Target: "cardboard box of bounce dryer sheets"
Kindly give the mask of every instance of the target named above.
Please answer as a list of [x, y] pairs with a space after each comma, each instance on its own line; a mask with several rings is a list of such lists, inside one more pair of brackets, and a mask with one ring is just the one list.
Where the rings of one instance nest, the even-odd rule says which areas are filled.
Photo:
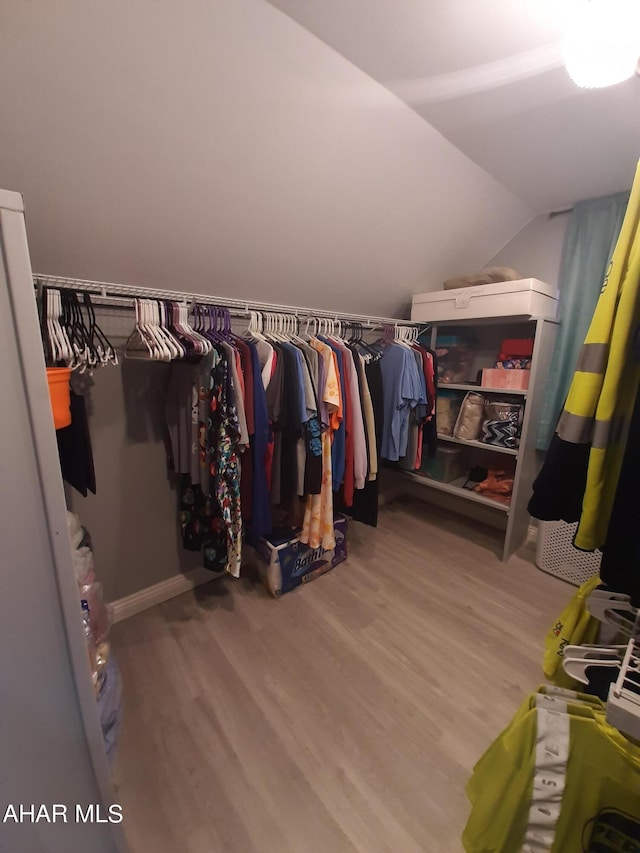
[[321, 547], [313, 549], [300, 542], [297, 536], [291, 538], [291, 531], [285, 536], [278, 538], [277, 533], [266, 539], [261, 539], [258, 544], [257, 551], [259, 558], [259, 570], [266, 587], [273, 596], [277, 597], [324, 574], [346, 559], [347, 555], [347, 545], [346, 538], [347, 520], [344, 515], [336, 514], [334, 522], [335, 549], [326, 550]]

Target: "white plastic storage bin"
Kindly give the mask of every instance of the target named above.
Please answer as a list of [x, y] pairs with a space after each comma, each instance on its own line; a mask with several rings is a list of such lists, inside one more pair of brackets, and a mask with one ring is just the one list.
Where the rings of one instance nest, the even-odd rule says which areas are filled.
[[536, 563], [540, 569], [546, 572], [578, 586], [599, 572], [602, 556], [602, 551], [585, 552], [575, 548], [572, 543], [579, 523], [569, 524], [563, 521], [539, 521], [536, 551]]
[[411, 320], [421, 322], [435, 322], [513, 316], [530, 316], [555, 318], [557, 310], [557, 293], [556, 288], [533, 278], [443, 291], [414, 294], [412, 302]]

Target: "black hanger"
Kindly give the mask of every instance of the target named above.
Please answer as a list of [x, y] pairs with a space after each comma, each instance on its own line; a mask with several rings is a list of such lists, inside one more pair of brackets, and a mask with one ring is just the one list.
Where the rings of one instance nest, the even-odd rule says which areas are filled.
[[88, 324], [88, 344], [94, 358], [96, 364], [103, 364], [109, 360], [117, 365], [117, 358], [115, 349], [97, 322], [95, 313], [95, 309], [90, 297], [89, 292], [83, 291], [82, 294], [83, 300], [83, 304], [87, 314]]

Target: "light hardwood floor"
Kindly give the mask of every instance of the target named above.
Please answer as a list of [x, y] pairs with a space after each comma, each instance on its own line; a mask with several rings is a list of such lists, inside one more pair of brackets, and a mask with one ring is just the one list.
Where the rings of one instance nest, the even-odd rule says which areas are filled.
[[113, 645], [124, 679], [125, 713], [116, 771], [118, 795], [124, 807], [125, 828], [133, 853], [450, 853], [461, 850], [459, 839], [468, 811], [464, 787], [475, 761], [507, 722], [526, 693], [540, 683], [544, 632], [573, 592], [571, 587], [537, 570], [530, 561], [516, 556], [506, 565], [499, 562], [500, 537], [492, 531], [419, 502], [397, 501], [383, 508], [377, 531], [354, 523], [349, 529], [349, 559], [332, 572], [276, 601], [253, 580], [217, 581], [114, 626]]

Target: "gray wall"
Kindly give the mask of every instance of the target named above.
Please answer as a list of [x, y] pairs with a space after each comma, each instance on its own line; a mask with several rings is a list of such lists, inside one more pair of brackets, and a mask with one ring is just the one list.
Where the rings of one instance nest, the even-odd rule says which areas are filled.
[[90, 424], [98, 493], [84, 497], [67, 486], [68, 507], [78, 514], [92, 536], [97, 572], [107, 600], [118, 599], [200, 565], [198, 555], [183, 550], [179, 537], [176, 495], [172, 479], [168, 472], [164, 440], [163, 390], [169, 365], [124, 360], [118, 367], [110, 366], [96, 371], [89, 400]]
[[546, 213], [534, 218], [497, 253], [488, 261], [487, 266], [509, 266], [520, 272], [524, 278], [532, 277], [557, 286], [564, 238], [570, 216], [566, 214], [550, 218]]

